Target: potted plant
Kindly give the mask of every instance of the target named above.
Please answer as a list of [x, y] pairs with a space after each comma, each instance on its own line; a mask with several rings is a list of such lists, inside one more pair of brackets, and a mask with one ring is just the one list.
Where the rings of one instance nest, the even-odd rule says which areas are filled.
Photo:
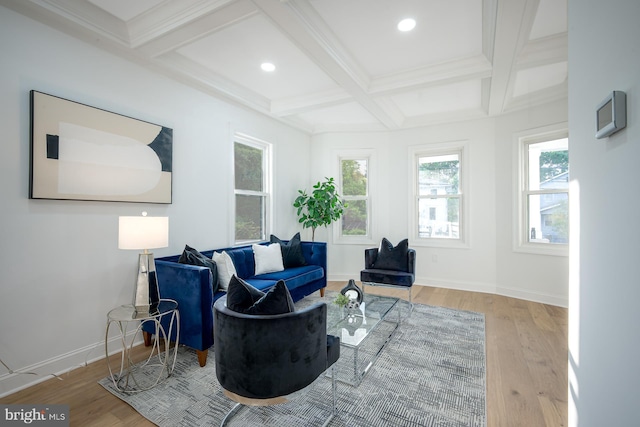
[[325, 182], [319, 182], [313, 186], [314, 190], [309, 194], [304, 190], [298, 190], [299, 194], [292, 205], [297, 209], [297, 213], [299, 220], [303, 228], [312, 228], [312, 241], [314, 241], [316, 228], [320, 226], [326, 226], [339, 219], [342, 215], [346, 206], [337, 192], [336, 186], [333, 178], [325, 178]]
[[341, 308], [343, 308], [349, 303], [350, 299], [345, 295], [339, 292], [333, 302]]

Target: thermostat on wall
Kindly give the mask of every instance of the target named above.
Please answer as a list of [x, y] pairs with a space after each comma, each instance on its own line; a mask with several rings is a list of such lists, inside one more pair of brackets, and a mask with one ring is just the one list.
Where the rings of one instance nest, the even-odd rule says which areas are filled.
[[625, 92], [619, 91], [612, 91], [598, 106], [596, 112], [596, 138], [599, 139], [607, 137], [620, 130], [626, 127], [626, 96]]

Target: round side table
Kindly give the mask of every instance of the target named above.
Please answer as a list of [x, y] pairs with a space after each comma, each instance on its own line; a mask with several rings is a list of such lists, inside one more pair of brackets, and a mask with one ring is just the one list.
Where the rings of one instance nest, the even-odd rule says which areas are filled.
[[[172, 374], [176, 362], [178, 346], [179, 326], [179, 315], [177, 302], [173, 300], [161, 299], [156, 308], [147, 313], [137, 313], [133, 305], [123, 305], [108, 312], [105, 341], [105, 349], [110, 376], [116, 389], [121, 392], [132, 393], [150, 389], [166, 379]], [[142, 334], [142, 325], [149, 322], [153, 323], [155, 331], [155, 337], [148, 356], [145, 360], [137, 364], [133, 362], [131, 355], [137, 337]], [[120, 367], [118, 373], [113, 369], [109, 360], [109, 332], [112, 325], [117, 325], [119, 332], [119, 339], [121, 346], [121, 356]], [[176, 333], [176, 341], [174, 347], [170, 348], [170, 338], [175, 327]], [[169, 317], [169, 328], [166, 332], [161, 322], [165, 316]], [[132, 332], [128, 331], [130, 324], [135, 327]]]

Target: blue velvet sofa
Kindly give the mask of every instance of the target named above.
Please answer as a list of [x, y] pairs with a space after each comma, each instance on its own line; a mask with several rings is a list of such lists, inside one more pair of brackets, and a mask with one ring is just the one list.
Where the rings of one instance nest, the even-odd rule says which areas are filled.
[[[201, 366], [205, 366], [209, 347], [213, 346], [213, 303], [225, 294], [224, 290], [213, 293], [212, 274], [210, 268], [179, 263], [180, 254], [155, 259], [155, 264], [161, 298], [177, 300], [180, 318], [179, 344], [195, 349]], [[326, 274], [326, 242], [300, 242], [306, 265], [286, 269], [279, 272], [263, 274], [258, 276], [254, 275], [255, 267], [252, 245], [203, 251], [202, 254], [210, 259], [214, 252], [226, 251], [232, 259], [238, 276], [258, 289], [265, 291], [270, 288], [280, 279], [284, 280], [293, 300], [297, 301], [319, 290], [322, 296], [327, 283]], [[143, 328], [145, 344], [151, 345], [152, 325], [145, 324]], [[171, 338], [175, 341], [175, 330]]]

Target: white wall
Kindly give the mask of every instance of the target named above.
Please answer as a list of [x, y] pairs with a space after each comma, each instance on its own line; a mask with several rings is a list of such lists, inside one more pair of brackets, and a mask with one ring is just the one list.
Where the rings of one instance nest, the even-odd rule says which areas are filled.
[[[566, 307], [568, 303], [568, 279], [569, 265], [567, 256], [547, 255], [538, 255], [514, 251], [514, 223], [518, 201], [516, 195], [518, 184], [514, 178], [517, 174], [518, 136], [530, 131], [535, 132], [557, 125], [561, 127], [566, 126], [568, 112], [566, 101], [559, 101], [548, 105], [502, 116], [496, 120], [495, 150], [496, 156], [496, 226], [497, 290], [499, 294], [558, 305]], [[570, 153], [570, 163], [573, 160]]]
[[[155, 251], [156, 257], [179, 253], [186, 243], [202, 250], [230, 245], [229, 195], [232, 188], [232, 152], [230, 129], [234, 128], [275, 144], [275, 233], [286, 239], [298, 229], [292, 204], [297, 189], [307, 186], [309, 179], [310, 137], [265, 117], [215, 99], [71, 38], [0, 6], [0, 112], [1, 143], [0, 168], [1, 207], [0, 215], [0, 359], [15, 371], [23, 370], [39, 372], [41, 376], [11, 375], [0, 365], [0, 396], [44, 377], [47, 373], [60, 372], [104, 355], [104, 333], [107, 313], [111, 308], [131, 301], [137, 256], [134, 251], [122, 251], [117, 249], [117, 224], [119, 215], [138, 215], [145, 209], [152, 215], [170, 216], [170, 247]], [[28, 200], [29, 160], [29, 92], [33, 89], [173, 128], [173, 205], [99, 202]]]
[[374, 225], [374, 238], [372, 244], [348, 245], [334, 243], [331, 234], [326, 230], [319, 232], [320, 238], [329, 240], [329, 278], [336, 280], [358, 278], [364, 263], [364, 247], [376, 246], [383, 236], [395, 243], [410, 235], [408, 211], [410, 188], [409, 150], [413, 146], [453, 141], [468, 141], [470, 169], [469, 183], [470, 245], [469, 249], [433, 248], [412, 245], [417, 251], [416, 284], [502, 294], [564, 306], [568, 300], [568, 258], [514, 253], [512, 245], [513, 234], [512, 221], [514, 205], [513, 174], [513, 157], [518, 144], [513, 135], [523, 131], [567, 120], [566, 102], [558, 102], [545, 106], [510, 114], [503, 117], [384, 133], [345, 133], [316, 135], [312, 139], [312, 178], [317, 181], [325, 176], [338, 176], [338, 162], [336, 152], [342, 149], [373, 149], [378, 160], [371, 170]]
[[[572, 182], [580, 190], [572, 193], [572, 208], [579, 205], [580, 221], [572, 221], [572, 237], [570, 311], [569, 413], [571, 426], [628, 426], [640, 424], [638, 404], [640, 337], [638, 330], [640, 323], [640, 268], [638, 242], [640, 235], [638, 184], [640, 177], [638, 162], [640, 158], [640, 25], [640, 3], [636, 0], [613, 0], [605, 2], [593, 0], [569, 0], [569, 111]], [[595, 140], [595, 106], [614, 89], [627, 93], [627, 128], [607, 139]]]

